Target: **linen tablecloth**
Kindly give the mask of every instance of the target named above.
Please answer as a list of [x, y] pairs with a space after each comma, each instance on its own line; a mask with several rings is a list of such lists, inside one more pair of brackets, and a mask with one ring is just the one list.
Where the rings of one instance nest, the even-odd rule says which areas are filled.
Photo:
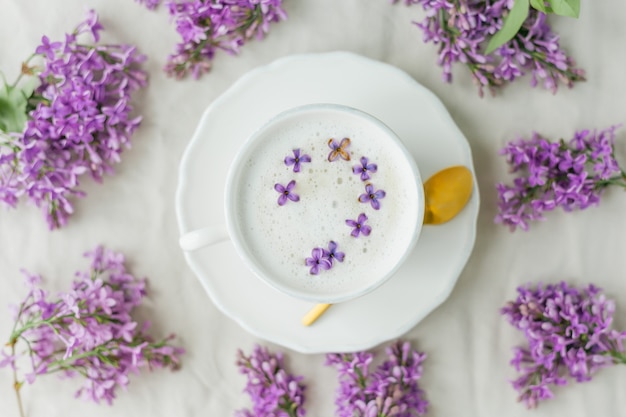
[[[498, 314], [498, 309], [515, 295], [515, 287], [529, 281], [551, 282], [564, 279], [576, 284], [595, 283], [617, 301], [616, 328], [626, 329], [626, 194], [609, 189], [599, 207], [569, 214], [549, 213], [547, 222], [532, 225], [530, 232], [510, 233], [505, 227], [492, 223], [497, 210], [494, 183], [510, 180], [504, 160], [496, 153], [508, 141], [537, 131], [554, 138], [570, 137], [576, 129], [605, 127], [626, 121], [626, 3], [620, 0], [583, 2], [581, 19], [552, 18], [563, 45], [586, 71], [588, 81], [554, 95], [540, 88], [530, 89], [528, 78], [518, 81], [492, 97], [479, 98], [466, 69], [455, 66], [453, 85], [443, 84], [435, 46], [422, 43], [420, 30], [410, 22], [424, 18], [420, 7], [391, 6], [387, 0], [284, 0], [289, 19], [272, 27], [266, 41], [248, 43], [237, 58], [218, 53], [211, 73], [198, 81], [168, 79], [161, 69], [178, 38], [164, 6], [154, 13], [130, 0], [0, 0], [0, 68], [12, 80], [18, 73], [21, 61], [30, 55], [44, 34], [59, 40], [82, 19], [87, 8], [96, 9], [105, 28], [103, 42], [134, 44], [149, 57], [150, 86], [136, 96], [135, 108], [145, 118], [115, 176], [105, 178], [103, 186], [86, 179], [83, 183], [89, 197], [76, 203], [76, 213], [64, 229], [50, 233], [38, 209], [22, 204], [18, 210], [2, 211], [0, 221], [0, 334], [8, 339], [12, 323], [6, 305], [17, 303], [26, 292], [20, 268], [44, 275], [46, 287], [54, 292], [67, 290], [74, 271], [87, 266], [80, 254], [100, 243], [125, 253], [133, 273], [150, 278], [149, 299], [140, 310], [141, 316], [153, 320], [153, 333], [163, 337], [173, 330], [187, 351], [180, 372], [157, 371], [133, 377], [128, 392], [121, 392], [113, 407], [99, 406], [72, 398], [79, 383], [48, 376], [22, 390], [28, 416], [227, 416], [250, 403], [242, 391], [245, 381], [234, 365], [237, 348], [250, 352], [256, 342], [281, 350], [248, 334], [213, 305], [186, 264], [177, 243], [179, 233], [173, 208], [179, 162], [204, 109], [245, 72], [289, 54], [344, 50], [389, 63], [405, 71], [440, 97], [472, 146], [481, 199], [476, 247], [450, 298], [404, 337], [428, 355], [421, 384], [431, 404], [428, 416], [525, 416], [531, 413], [515, 401], [516, 394], [507, 381], [516, 376], [509, 364], [513, 346], [523, 340]], [[600, 371], [591, 382], [555, 389], [556, 398], [542, 404], [533, 416], [626, 416], [626, 367], [615, 367]], [[307, 376], [307, 411], [309, 416], [332, 416], [336, 371], [323, 365], [324, 355], [306, 355], [286, 351], [289, 370]], [[0, 416], [18, 416], [10, 372], [0, 369]], [[619, 132], [616, 149], [619, 161], [626, 162], [626, 128]]]

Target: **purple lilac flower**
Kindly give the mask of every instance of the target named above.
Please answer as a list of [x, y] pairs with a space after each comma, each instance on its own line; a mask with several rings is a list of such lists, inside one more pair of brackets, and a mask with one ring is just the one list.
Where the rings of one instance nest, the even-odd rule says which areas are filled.
[[305, 265], [310, 267], [310, 275], [318, 275], [321, 270], [329, 270], [332, 266], [332, 262], [329, 256], [329, 252], [322, 248], [314, 248], [311, 253], [311, 257], [305, 259]]
[[78, 272], [69, 292], [62, 293], [55, 300], [40, 285], [40, 276], [25, 273], [30, 291], [19, 306], [15, 327], [6, 346], [11, 351], [10, 355], [2, 354], [5, 359], [0, 366], [17, 367], [17, 348], [23, 341], [25, 353], [30, 357], [30, 371], [23, 376], [24, 380], [14, 380], [18, 391], [24, 381], [32, 383], [42, 375], [56, 373], [69, 377], [83, 376], [86, 381], [76, 395], [94, 401], [112, 403], [120, 387], [125, 390], [129, 383], [129, 375], [144, 369], [166, 368], [177, 369], [180, 365], [180, 359], [183, 349], [170, 345], [173, 335], [156, 342], [147, 333], [149, 322], [140, 324], [132, 318], [135, 307], [140, 306], [146, 294], [146, 280], [136, 278], [126, 270], [124, 256], [100, 247], [85, 255], [92, 261], [89, 271]]
[[577, 132], [569, 142], [564, 141], [552, 142], [535, 133], [530, 140], [521, 139], [510, 143], [501, 151], [510, 166], [512, 172], [518, 174], [510, 186], [499, 182], [496, 186], [499, 198], [499, 213], [496, 217], [495, 221], [509, 226], [514, 231], [517, 227], [528, 231], [530, 221], [545, 219], [542, 213], [561, 207], [566, 211], [585, 208], [598, 204], [604, 189], [610, 185], [617, 185], [626, 188], [626, 175], [619, 166], [614, 155], [614, 142], [617, 125], [607, 129], [598, 131], [585, 130]]
[[44, 56], [49, 60], [54, 59], [55, 55], [55, 51], [59, 49], [63, 44], [60, 42], [50, 42], [49, 38], [44, 35], [41, 40], [42, 44], [36, 48], [35, 53]]
[[370, 179], [370, 173], [374, 173], [377, 172], [377, 164], [373, 163], [370, 163], [367, 157], [361, 157], [360, 162], [362, 163], [359, 165], [355, 165], [353, 168], [353, 174], [360, 175], [361, 181], [366, 181]]
[[331, 266], [334, 262], [335, 259], [339, 262], [343, 262], [343, 261], [345, 257], [345, 253], [338, 250], [338, 244], [334, 241], [330, 241], [328, 245], [327, 256], [331, 262]]
[[419, 386], [418, 382], [422, 374], [422, 364], [425, 359], [426, 355], [411, 348], [410, 343], [399, 341], [386, 348], [387, 358], [374, 372], [370, 372], [370, 366], [373, 360], [373, 354], [366, 352], [335, 354], [328, 354], [326, 358], [326, 364], [335, 367], [339, 374], [339, 386], [336, 397], [337, 417], [369, 416], [383, 416], [412, 417], [425, 415], [429, 403], [425, 400], [423, 391]]
[[284, 160], [285, 165], [289, 166], [293, 166], [293, 172], [300, 173], [302, 163], [311, 163], [311, 157], [306, 154], [301, 155], [301, 149], [293, 149], [293, 156], [286, 156]]
[[[574, 82], [584, 81], [584, 71], [576, 67], [573, 59], [566, 55], [559, 43], [559, 36], [552, 31], [546, 20], [546, 15], [532, 8], [523, 26], [513, 39], [489, 55], [485, 55], [484, 50], [488, 41], [502, 26], [504, 17], [508, 14], [513, 4], [511, 0], [488, 0], [453, 2], [442, 0], [404, 0], [405, 5], [422, 5], [427, 17], [423, 21], [414, 23], [423, 31], [423, 41], [439, 45], [438, 64], [443, 67], [443, 81], [452, 82], [452, 65], [458, 62], [465, 64], [470, 71], [481, 96], [485, 87], [494, 93], [495, 89], [522, 76], [526, 72], [531, 72], [531, 83], [533, 87], [541, 83], [547, 89], [555, 93], [560, 83], [572, 88]], [[399, 0], [392, 0], [394, 4]]]
[[44, 35], [36, 53], [43, 59], [42, 65], [30, 66], [24, 63], [21, 76], [38, 75], [40, 85], [28, 98], [28, 119], [22, 131], [0, 133], [0, 199], [8, 206], [15, 207], [22, 195], [42, 210], [51, 229], [63, 226], [74, 211], [72, 199], [86, 195], [79, 189], [81, 176], [87, 173], [100, 183], [104, 174], [113, 174], [113, 165], [120, 162], [123, 149], [130, 147], [130, 138], [139, 125], [142, 118], [131, 116], [133, 109], [130, 103], [132, 94], [146, 85], [147, 73], [139, 68], [145, 57], [137, 53], [136, 47], [128, 45], [100, 45], [90, 46], [79, 40], [80, 35], [90, 34], [96, 41], [102, 28], [95, 13], [91, 10], [86, 18], [71, 34], [67, 34], [64, 42], [52, 42]]
[[368, 218], [365, 213], [361, 213], [356, 220], [348, 219], [345, 221], [347, 225], [353, 228], [351, 235], [356, 238], [361, 234], [365, 236], [369, 236], [371, 232], [371, 227], [365, 224]]
[[267, 34], [271, 23], [278, 22], [287, 18], [286, 12], [282, 9], [282, 0], [182, 0], [166, 2], [169, 12], [176, 24], [176, 29], [182, 38], [181, 42], [177, 45], [175, 53], [169, 56], [164, 71], [169, 75], [181, 79], [190, 74], [196, 79], [210, 70], [216, 53], [220, 50], [232, 55], [237, 55], [245, 42], [254, 38], [263, 39]]
[[275, 354], [270, 353], [267, 348], [263, 348], [257, 345], [250, 356], [246, 356], [242, 351], [238, 351], [237, 362], [240, 372], [247, 377], [247, 384], [244, 392], [250, 395], [253, 405], [251, 410], [240, 410], [235, 413], [235, 417], [305, 417], [304, 405], [305, 397], [304, 393], [306, 388], [302, 382], [303, 376], [295, 376], [287, 372], [285, 368], [283, 355], [279, 352]]
[[501, 312], [512, 326], [523, 332], [528, 343], [528, 347], [516, 347], [511, 364], [522, 375], [512, 383], [519, 394], [519, 400], [524, 402], [528, 408], [534, 408], [543, 400], [553, 397], [552, 387], [567, 384], [567, 379], [562, 375], [567, 374], [578, 382], [588, 381], [598, 369], [617, 363], [626, 364], [626, 354], [623, 343], [626, 338], [626, 333], [610, 329], [615, 309], [614, 301], [607, 299], [600, 289], [592, 285], [580, 289], [562, 282], [558, 284], [532, 286], [528, 284], [517, 289], [518, 295], [515, 301], [508, 302]]
[[154, 10], [161, 4], [162, 0], [135, 0], [137, 3], [145, 5], [149, 10]]
[[331, 150], [328, 156], [328, 161], [332, 162], [340, 158], [347, 161], [350, 161], [350, 154], [347, 150], [351, 142], [349, 138], [344, 138], [338, 143], [335, 139], [331, 138], [328, 142], [328, 145]]
[[365, 193], [360, 195], [358, 199], [359, 202], [364, 203], [370, 202], [371, 206], [376, 210], [380, 210], [380, 202], [379, 200], [385, 198], [386, 194], [384, 190], [375, 190], [373, 185], [369, 182], [365, 187]]
[[274, 188], [280, 195], [278, 199], [278, 205], [283, 206], [289, 200], [296, 202], [300, 201], [299, 195], [291, 191], [296, 185], [296, 180], [291, 180], [285, 187], [279, 183], [275, 184]]

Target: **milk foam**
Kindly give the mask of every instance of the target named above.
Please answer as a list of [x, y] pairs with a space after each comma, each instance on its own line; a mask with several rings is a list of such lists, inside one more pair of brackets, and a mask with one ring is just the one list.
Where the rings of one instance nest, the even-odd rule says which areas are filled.
[[[414, 173], [402, 152], [376, 124], [366, 123], [360, 118], [324, 113], [322, 118], [313, 115], [285, 120], [269, 129], [246, 156], [244, 165], [239, 171], [238, 188], [235, 192], [237, 212], [236, 223], [244, 236], [248, 251], [268, 274], [283, 285], [318, 295], [334, 295], [368, 287], [393, 270], [412, 240], [418, 220], [416, 210], [418, 204]], [[318, 275], [311, 275], [305, 261], [315, 247], [327, 248], [331, 239], [339, 244], [339, 251], [346, 253], [343, 263], [335, 261], [331, 270], [321, 270]], [[331, 163], [327, 160], [330, 150], [328, 140], [334, 137], [338, 142], [345, 137], [350, 137], [350, 162], [339, 159]], [[365, 183], [371, 183], [376, 190], [383, 189], [386, 193], [379, 210], [374, 210], [370, 204], [358, 202], [358, 197], [365, 192]], [[297, 181], [293, 191], [301, 197], [299, 202], [288, 201], [283, 207], [277, 204], [279, 193], [274, 190], [275, 183], [285, 185], [292, 180]], [[345, 223], [346, 219], [356, 220], [360, 213], [365, 213], [372, 231], [369, 236], [351, 237], [352, 228]], [[359, 165], [362, 155], [377, 164], [379, 169], [365, 182], [351, 170], [353, 166]], [[283, 159], [297, 148], [312, 157], [311, 163], [302, 163], [300, 173], [293, 172], [293, 166], [286, 166]]]

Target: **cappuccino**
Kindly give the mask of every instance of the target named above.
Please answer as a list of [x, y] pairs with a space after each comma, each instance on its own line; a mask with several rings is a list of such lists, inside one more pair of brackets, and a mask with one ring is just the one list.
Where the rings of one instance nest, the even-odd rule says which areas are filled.
[[303, 294], [333, 298], [352, 293], [355, 289], [375, 287], [384, 276], [391, 274], [411, 248], [422, 221], [417, 212], [419, 179], [412, 163], [401, 146], [380, 125], [360, 116], [338, 112], [311, 111], [294, 117], [286, 117], [264, 130], [246, 152], [235, 175], [232, 192], [234, 211], [233, 223], [243, 237], [243, 248], [262, 272], [282, 287], [287, 287]]

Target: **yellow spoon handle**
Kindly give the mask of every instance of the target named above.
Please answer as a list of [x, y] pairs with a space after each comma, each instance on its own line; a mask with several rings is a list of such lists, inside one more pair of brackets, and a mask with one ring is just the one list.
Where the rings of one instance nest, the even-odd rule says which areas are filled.
[[316, 304], [302, 319], [301, 321], [304, 326], [308, 326], [315, 322], [332, 304]]

